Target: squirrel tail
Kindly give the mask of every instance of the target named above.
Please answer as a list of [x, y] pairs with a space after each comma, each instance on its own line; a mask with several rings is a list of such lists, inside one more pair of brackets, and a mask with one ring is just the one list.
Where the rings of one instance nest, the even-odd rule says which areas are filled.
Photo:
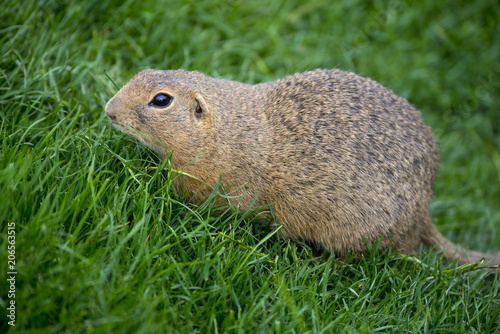
[[430, 247], [434, 247], [436, 250], [443, 249], [445, 258], [450, 261], [456, 260], [459, 265], [478, 262], [484, 258], [485, 259], [480, 266], [495, 267], [493, 268], [487, 268], [494, 272], [500, 273], [500, 252], [492, 255], [473, 251], [465, 250], [457, 246], [447, 239], [437, 230], [433, 224], [428, 224], [430, 225], [425, 234], [422, 234], [421, 239], [424, 244]]

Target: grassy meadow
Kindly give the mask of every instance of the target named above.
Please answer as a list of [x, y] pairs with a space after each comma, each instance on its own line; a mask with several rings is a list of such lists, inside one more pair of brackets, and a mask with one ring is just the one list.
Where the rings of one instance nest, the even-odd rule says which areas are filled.
[[[33, 1], [3, 0], [0, 5], [0, 177], [0, 332], [51, 333], [109, 332], [128, 333], [500, 333], [500, 277], [469, 265], [461, 268], [440, 260], [436, 253], [423, 248], [413, 258], [390, 251], [342, 264], [333, 257], [316, 258], [308, 245], [278, 239], [277, 233], [258, 228], [251, 212], [238, 212], [229, 207], [189, 203], [173, 190], [170, 166], [130, 137], [112, 128], [103, 108], [109, 98], [138, 71], [148, 68], [197, 70], [218, 77], [256, 83], [315, 68], [338, 68], [374, 78], [419, 108], [438, 139], [442, 157], [431, 208], [436, 226], [444, 235], [464, 247], [485, 252], [500, 252], [500, 3], [495, 0], [457, 1], [261, 1], [163, 1], [143, 0]], [[15, 267], [8, 265], [9, 228], [15, 224]], [[16, 271], [15, 298], [8, 297], [7, 272]], [[8, 306], [15, 299], [15, 327], [8, 325]]]

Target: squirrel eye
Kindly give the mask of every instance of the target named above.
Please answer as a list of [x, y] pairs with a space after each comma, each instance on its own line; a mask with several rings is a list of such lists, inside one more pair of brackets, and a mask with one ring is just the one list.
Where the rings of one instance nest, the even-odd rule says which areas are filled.
[[173, 99], [172, 97], [168, 95], [163, 93], [159, 93], [151, 100], [150, 105], [158, 107], [165, 107], [169, 105]]

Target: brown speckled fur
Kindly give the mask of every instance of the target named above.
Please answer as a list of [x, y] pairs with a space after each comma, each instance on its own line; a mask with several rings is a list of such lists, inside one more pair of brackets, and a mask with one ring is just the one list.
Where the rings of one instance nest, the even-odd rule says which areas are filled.
[[[413, 252], [419, 243], [446, 248], [447, 259], [457, 258], [459, 265], [491, 256], [473, 252], [465, 253], [442, 236], [433, 226], [429, 212], [433, 181], [438, 167], [439, 151], [431, 131], [424, 123], [420, 113], [405, 100], [372, 80], [339, 70], [318, 70], [297, 74], [272, 82], [252, 85], [221, 79], [215, 79], [198, 72], [146, 70], [139, 73], [107, 103], [106, 111], [117, 128], [137, 138], [165, 159], [167, 152], [173, 152], [171, 165], [213, 186], [222, 178], [222, 184], [246, 193], [238, 205], [245, 209], [258, 194], [256, 205], [261, 206], [272, 202], [274, 213], [288, 238], [311, 242], [328, 250], [343, 258], [349, 249], [360, 255], [367, 251], [366, 241], [372, 245], [383, 237], [382, 245], [386, 246], [392, 241], [392, 247], [408, 254]], [[174, 97], [169, 107], [161, 108], [148, 105], [157, 93], [164, 93]], [[183, 177], [184, 189], [196, 191], [201, 185], [195, 178]], [[211, 189], [205, 186], [199, 191], [197, 199], [207, 196]], [[500, 264], [498, 258], [491, 263]], [[181, 189], [181, 181], [175, 185]]]

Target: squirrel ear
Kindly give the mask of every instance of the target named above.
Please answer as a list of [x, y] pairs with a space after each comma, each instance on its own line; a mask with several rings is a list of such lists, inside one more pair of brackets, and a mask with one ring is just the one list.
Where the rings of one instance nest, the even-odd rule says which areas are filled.
[[207, 104], [201, 94], [197, 93], [195, 95], [195, 101], [197, 102], [195, 107], [194, 114], [197, 120], [201, 120], [206, 117], [210, 114]]

